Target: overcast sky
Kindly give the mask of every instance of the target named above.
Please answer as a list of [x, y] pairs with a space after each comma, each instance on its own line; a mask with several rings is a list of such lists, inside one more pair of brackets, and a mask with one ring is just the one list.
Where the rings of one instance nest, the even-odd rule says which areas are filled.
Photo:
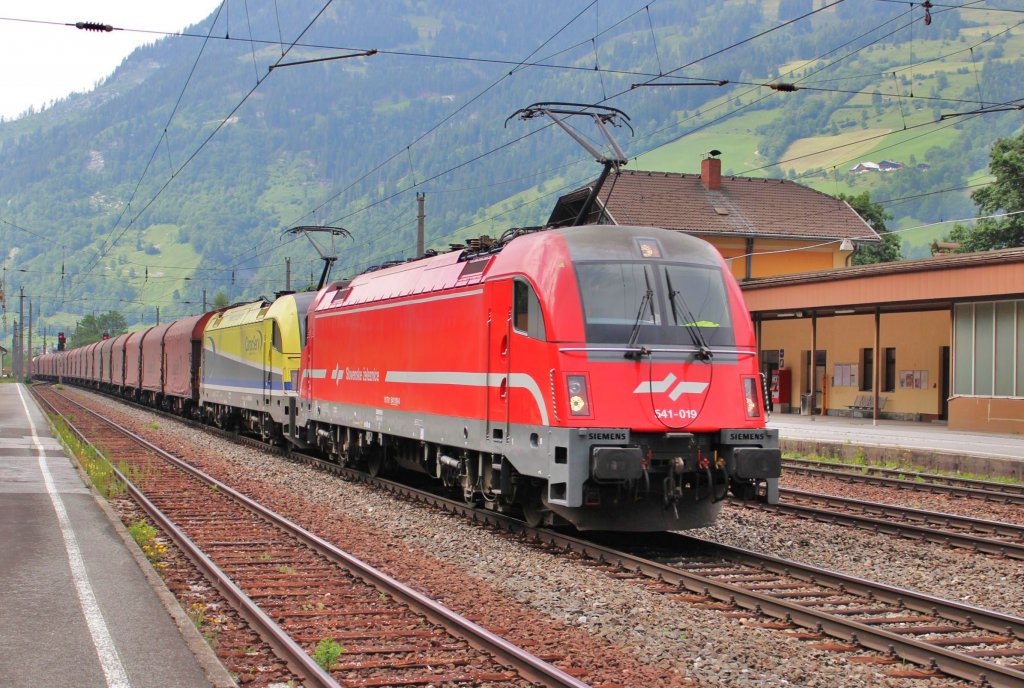
[[[91, 90], [95, 83], [109, 75], [134, 48], [157, 40], [161, 36], [134, 31], [175, 32], [208, 16], [219, 4], [221, 0], [91, 0], [87, 3], [76, 0], [44, 0], [29, 2], [7, 0], [0, 10], [0, 51], [3, 67], [0, 71], [0, 115], [11, 120], [31, 106], [38, 108], [73, 92]], [[133, 31], [89, 32], [72, 27], [78, 21], [95, 22]], [[71, 27], [37, 22], [69, 23]]]

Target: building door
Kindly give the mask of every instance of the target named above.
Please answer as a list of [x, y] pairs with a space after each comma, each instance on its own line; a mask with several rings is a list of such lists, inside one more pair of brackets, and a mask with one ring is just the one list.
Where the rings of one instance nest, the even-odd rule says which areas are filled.
[[[809, 397], [811, 390], [810, 384], [813, 379], [814, 403], [814, 409], [804, 410], [805, 405], [810, 403], [808, 399], [802, 398], [801, 403], [801, 413], [820, 413], [823, 402], [823, 393], [826, 375], [826, 350], [816, 350], [814, 354], [813, 374], [810, 366], [811, 352], [804, 350], [803, 355], [803, 382], [802, 387], [804, 391], [803, 397]], [[825, 400], [826, 405], [827, 409], [827, 400]]]
[[824, 395], [826, 375], [826, 351], [820, 350], [815, 351], [815, 369], [814, 374], [815, 396], [815, 406], [814, 413], [820, 413], [823, 407], [827, 407], [827, 400]]
[[487, 432], [490, 440], [504, 443], [509, 424], [509, 404], [511, 365], [513, 280], [506, 280], [493, 284], [488, 302], [492, 307], [488, 312], [488, 361], [486, 389], [487, 393]]
[[772, 375], [780, 368], [780, 357], [778, 349], [766, 349], [761, 351], [761, 371], [767, 380], [771, 380]]
[[949, 346], [943, 346], [940, 350], [940, 358], [939, 375], [940, 379], [939, 420], [948, 420], [948, 402], [950, 394], [950, 384], [951, 350]]

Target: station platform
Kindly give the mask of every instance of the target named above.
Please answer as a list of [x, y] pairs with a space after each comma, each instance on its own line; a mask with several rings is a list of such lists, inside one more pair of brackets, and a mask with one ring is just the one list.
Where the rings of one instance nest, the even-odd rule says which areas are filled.
[[848, 459], [865, 458], [876, 461], [893, 461], [930, 469], [973, 473], [981, 476], [1014, 478], [1024, 481], [1024, 435], [954, 431], [942, 424], [868, 419], [834, 416], [782, 414], [774, 414], [769, 418], [768, 427], [778, 429], [783, 450], [804, 454]]
[[51, 432], [43, 414], [23, 384], [0, 384], [0, 582], [0, 684], [7, 686], [82, 686], [140, 688], [231, 686], [235, 684], [137, 549], [112, 511], [93, 496]]

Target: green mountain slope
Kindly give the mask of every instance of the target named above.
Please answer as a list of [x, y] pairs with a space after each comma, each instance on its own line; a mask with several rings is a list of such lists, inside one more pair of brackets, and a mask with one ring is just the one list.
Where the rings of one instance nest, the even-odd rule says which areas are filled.
[[[822, 5], [810, 0], [706, 3], [695, 0], [527, 5], [521, 3], [391, 0], [374, 3], [335, 3], [305, 30], [324, 3], [303, 0], [287, 4], [249, 3], [249, 14], [216, 15], [187, 33], [212, 38], [169, 38], [137, 51], [101, 86], [37, 114], [0, 125], [0, 235], [6, 292], [25, 286], [49, 330], [70, 329], [81, 315], [119, 309], [131, 324], [196, 312], [218, 292], [235, 301], [284, 289], [286, 257], [291, 259], [293, 286], [303, 287], [321, 272], [316, 254], [304, 239], [280, 235], [296, 224], [336, 224], [351, 229], [352, 239], [338, 240], [336, 276], [413, 254], [417, 191], [426, 193], [427, 245], [439, 248], [483, 233], [497, 235], [510, 225], [543, 223], [558, 195], [597, 176], [599, 169], [568, 136], [540, 122], [504, 121], [514, 110], [536, 101], [606, 102], [629, 113], [635, 133], [614, 131], [637, 169], [696, 172], [702, 153], [717, 147], [729, 174], [787, 176], [829, 193], [870, 191], [906, 227], [975, 213], [966, 191], [944, 191], [983, 181], [990, 144], [1020, 128], [1019, 112], [935, 121], [944, 113], [972, 110], [985, 103], [1016, 99], [1024, 37], [1010, 30], [1016, 15], [979, 11], [937, 12], [930, 27], [897, 4], [852, 0], [746, 43], [747, 38]], [[723, 86], [630, 87], [687, 64], [676, 76], [730, 81]], [[902, 171], [855, 175], [848, 169], [858, 161], [884, 159], [904, 163]], [[322, 58], [372, 48], [381, 50], [371, 57], [277, 67], [269, 65]], [[906, 251], [916, 253], [948, 225], [904, 235]], [[802, 90], [781, 93], [762, 86], [774, 82], [796, 83]], [[0, 337], [9, 338], [13, 304], [9, 298]]]

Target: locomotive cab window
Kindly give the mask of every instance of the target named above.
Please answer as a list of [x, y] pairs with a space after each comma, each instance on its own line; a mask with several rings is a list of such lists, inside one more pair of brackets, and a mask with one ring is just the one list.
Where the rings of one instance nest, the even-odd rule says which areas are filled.
[[282, 352], [282, 337], [280, 328], [278, 322], [275, 320], [271, 320], [272, 326], [272, 345], [275, 351]]
[[575, 263], [583, 310], [587, 341], [593, 344], [625, 344], [633, 340], [639, 345], [718, 346], [731, 346], [735, 345], [730, 308], [723, 274], [717, 267], [693, 264], [631, 261], [625, 262], [603, 261]]
[[518, 331], [525, 333], [533, 339], [545, 340], [545, 328], [539, 300], [531, 285], [523, 280], [515, 279], [514, 287], [513, 327]]

